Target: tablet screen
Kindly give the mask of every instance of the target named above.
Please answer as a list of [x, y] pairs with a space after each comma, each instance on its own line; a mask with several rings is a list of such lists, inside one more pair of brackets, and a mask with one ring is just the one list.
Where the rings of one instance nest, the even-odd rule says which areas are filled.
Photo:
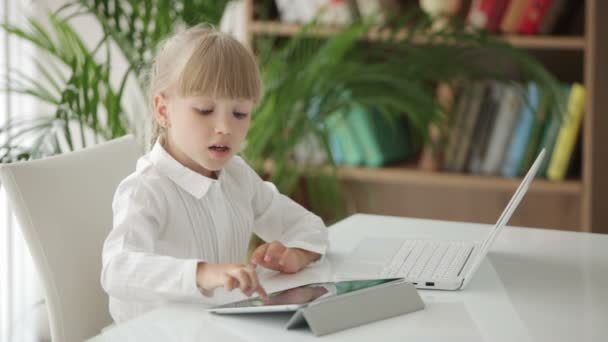
[[399, 278], [391, 278], [389, 279], [365, 280], [347, 281], [309, 284], [269, 294], [268, 301], [264, 302], [259, 298], [254, 298], [224, 305], [220, 306], [222, 308], [258, 307], [267, 306], [301, 304], [306, 304], [314, 301], [320, 298], [335, 295], [340, 295], [396, 280]]

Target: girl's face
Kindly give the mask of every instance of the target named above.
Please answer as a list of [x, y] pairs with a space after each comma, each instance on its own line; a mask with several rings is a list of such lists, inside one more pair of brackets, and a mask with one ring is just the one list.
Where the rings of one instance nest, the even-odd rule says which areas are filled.
[[158, 94], [154, 100], [156, 119], [160, 125], [166, 128], [165, 149], [178, 161], [194, 171], [206, 176], [211, 176], [212, 171], [218, 171], [239, 151], [246, 137], [251, 121], [251, 114], [254, 105], [252, 100], [215, 98], [207, 96], [197, 96], [185, 97], [173, 96], [168, 98]]

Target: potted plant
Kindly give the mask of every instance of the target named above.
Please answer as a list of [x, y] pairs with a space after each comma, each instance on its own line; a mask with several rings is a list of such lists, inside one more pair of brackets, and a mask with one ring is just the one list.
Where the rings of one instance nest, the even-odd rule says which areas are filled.
[[[435, 96], [436, 83], [447, 80], [492, 78], [507, 81], [510, 77], [503, 70], [478, 63], [480, 53], [490, 53], [517, 67], [522, 79], [535, 81], [553, 98], [558, 99], [560, 93], [557, 83], [543, 67], [527, 54], [481, 32], [465, 30], [462, 24], [450, 25], [450, 29], [431, 30], [432, 20], [421, 12], [413, 12], [380, 28], [364, 22], [356, 22], [331, 37], [315, 37], [314, 22], [306, 26], [301, 33], [278, 44], [271, 40], [263, 41], [256, 47], [265, 85], [265, 94], [253, 117], [252, 127], [243, 154], [259, 172], [263, 173], [266, 160], [274, 162], [269, 176], [283, 193], [293, 194], [301, 177], [307, 178], [311, 209], [332, 208], [333, 220], [340, 217], [340, 192], [328, 139], [326, 120], [328, 116], [340, 116], [353, 105], [372, 108], [381, 116], [407, 115], [417, 139], [425, 141], [429, 123], [443, 121], [446, 114]], [[203, 21], [218, 22], [226, 1], [106, 0], [81, 0], [67, 5], [49, 16], [50, 27], [46, 28], [40, 21], [31, 18], [25, 28], [3, 24], [5, 30], [34, 44], [48, 56], [49, 63], [38, 63], [41, 79], [33, 79], [15, 70], [9, 91], [27, 94], [51, 106], [52, 113], [32, 119], [11, 121], [0, 130], [9, 137], [0, 149], [0, 160], [4, 162], [47, 156], [133, 132], [140, 138], [146, 136], [145, 127], [137, 123], [142, 120], [125, 109], [126, 84], [135, 84], [135, 94], [144, 95], [143, 71], [159, 42], [177, 25], [187, 25]], [[294, 163], [293, 152], [298, 145], [309, 136], [316, 137], [327, 157], [327, 167]], [[71, 24], [73, 18], [82, 14], [91, 15], [99, 22], [104, 34], [93, 48], [89, 48]], [[112, 82], [113, 65], [112, 46], [118, 47], [128, 65], [117, 84]], [[366, 38], [387, 28], [383, 39], [369, 43]]]

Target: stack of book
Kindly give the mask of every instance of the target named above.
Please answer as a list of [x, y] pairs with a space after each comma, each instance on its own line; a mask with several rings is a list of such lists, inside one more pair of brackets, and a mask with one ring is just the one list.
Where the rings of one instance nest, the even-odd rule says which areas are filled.
[[511, 34], [542, 35], [553, 34], [580, 34], [582, 30], [583, 1], [575, 0], [473, 0], [467, 15], [467, 21], [471, 26], [493, 32], [501, 32]]
[[377, 111], [371, 111], [358, 105], [353, 105], [348, 110], [328, 116], [326, 123], [330, 147], [334, 161], [338, 164], [347, 165], [374, 167], [378, 167], [408, 159], [416, 154], [417, 149], [408, 131], [407, 119], [403, 116], [394, 116], [388, 117]]
[[464, 87], [458, 97], [452, 114], [443, 163], [443, 167], [446, 171], [515, 177], [525, 174], [538, 153], [545, 147], [548, 156], [537, 175], [553, 180], [564, 180], [570, 167], [577, 168], [576, 160], [573, 156], [577, 150], [578, 138], [584, 109], [585, 89], [581, 84], [561, 85], [567, 102], [565, 116], [556, 101], [551, 101], [533, 82], [523, 85], [512, 83], [499, 83], [495, 81], [479, 81]]
[[[562, 34], [582, 34], [583, 19], [584, 15], [583, 1], [577, 0], [471, 0], [469, 7], [463, 9], [468, 24], [473, 27], [497, 33], [536, 35]], [[357, 18], [364, 18], [380, 24], [387, 21], [387, 19], [405, 12], [411, 1], [389, 0], [275, 0], [281, 21], [291, 23], [306, 23], [316, 18], [322, 23], [328, 25], [347, 25]], [[427, 6], [439, 8], [452, 6], [440, 3], [445, 0], [436, 0], [436, 4]]]

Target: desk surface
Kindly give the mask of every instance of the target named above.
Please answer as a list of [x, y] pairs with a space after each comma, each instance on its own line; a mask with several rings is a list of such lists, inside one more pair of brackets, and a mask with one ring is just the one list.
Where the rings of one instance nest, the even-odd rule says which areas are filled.
[[[324, 336], [319, 339], [333, 341], [366, 341], [380, 338], [384, 341], [434, 341], [447, 339], [461, 341], [604, 341], [608, 333], [608, 235], [507, 227], [499, 236], [486, 259], [467, 288], [462, 291], [419, 291], [427, 306], [424, 310]], [[200, 306], [183, 304], [164, 307], [109, 330], [90, 341], [164, 341], [169, 340], [192, 341], [208, 340], [247, 341], [300, 341], [317, 339], [306, 329], [288, 331], [283, 328], [290, 315], [282, 314], [223, 316], [208, 314]], [[294, 276], [269, 276], [262, 281], [271, 290], [316, 280], [326, 281], [332, 277], [332, 265], [337, 263], [365, 236], [482, 240], [491, 227], [487, 225], [366, 215], [354, 215], [330, 228], [331, 251], [326, 263], [315, 268], [310, 268]]]

